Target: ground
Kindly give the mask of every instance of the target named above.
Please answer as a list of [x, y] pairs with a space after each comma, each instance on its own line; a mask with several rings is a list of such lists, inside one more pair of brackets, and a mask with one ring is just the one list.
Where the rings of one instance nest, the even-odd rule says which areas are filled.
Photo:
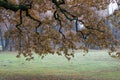
[[113, 58], [108, 55], [107, 50], [90, 50], [84, 57], [83, 54], [81, 51], [75, 51], [75, 57], [73, 58], [69, 61], [63, 56], [52, 55], [48, 55], [43, 59], [39, 58], [41, 57], [37, 55], [35, 55], [35, 59], [30, 61], [25, 61], [25, 58], [21, 57], [22, 58], [16, 58], [16, 53], [10, 52], [6, 52], [0, 53], [0, 80], [120, 80], [120, 61], [119, 59]]

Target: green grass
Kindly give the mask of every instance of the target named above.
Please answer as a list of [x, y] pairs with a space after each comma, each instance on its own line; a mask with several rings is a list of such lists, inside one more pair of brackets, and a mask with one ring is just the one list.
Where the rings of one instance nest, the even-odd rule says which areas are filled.
[[[82, 79], [89, 80], [120, 80], [120, 61], [119, 59], [115, 59], [111, 57], [108, 55], [106, 50], [90, 50], [88, 54], [85, 56], [82, 55], [84, 54], [80, 51], [76, 51], [75, 57], [73, 58], [69, 61], [63, 56], [52, 55], [48, 55], [43, 59], [42, 59], [37, 55], [35, 55], [35, 59], [30, 61], [25, 61], [25, 58], [21, 57], [22, 58], [16, 58], [16, 53], [7, 52], [1, 53], [0, 54], [0, 80], [9, 80], [11, 77], [11, 80], [21, 80], [21, 78], [19, 77], [25, 78], [27, 78], [22, 80], [29, 80], [28, 77], [30, 78], [37, 77], [36, 79], [34, 80], [39, 80], [41, 79], [37, 79], [38, 77], [42, 78], [41, 80], [54, 80], [58, 80], [58, 78], [64, 80], [78, 80]], [[18, 78], [15, 78], [16, 77]], [[50, 78], [51, 76], [51, 79]]]

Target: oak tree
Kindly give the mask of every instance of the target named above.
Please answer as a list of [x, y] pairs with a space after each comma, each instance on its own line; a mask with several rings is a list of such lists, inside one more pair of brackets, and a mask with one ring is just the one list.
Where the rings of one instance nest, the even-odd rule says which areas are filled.
[[[113, 1], [113, 2], [116, 0], [0, 0], [0, 11], [6, 10], [8, 12], [6, 13], [0, 14], [0, 20], [1, 22], [6, 19], [10, 19], [9, 20], [14, 26], [13, 28], [5, 33], [5, 36], [11, 38], [9, 39], [15, 42], [14, 46], [15, 46], [16, 50], [20, 51], [17, 57], [18, 57], [22, 54], [26, 57], [31, 57], [27, 59], [32, 59], [32, 52], [34, 52], [42, 57], [48, 54], [52, 54], [65, 55], [66, 59], [70, 59], [70, 57], [74, 56], [74, 50], [81, 49], [88, 51], [88, 48], [109, 49], [113, 50], [114, 52], [115, 48], [118, 44], [117, 40], [114, 37], [111, 30], [106, 23], [107, 20], [110, 20], [112, 24], [119, 28], [119, 25], [120, 21], [116, 20], [119, 19], [120, 13], [119, 9], [118, 9], [113, 13], [115, 14], [104, 16], [106, 17], [101, 17], [102, 15], [98, 12], [106, 10], [110, 2]], [[11, 18], [9, 17], [12, 13], [13, 17]], [[7, 18], [4, 18], [5, 15], [7, 15]], [[68, 51], [72, 50], [72, 52], [71, 53]], [[113, 19], [112, 17], [117, 17]], [[118, 1], [117, 3], [119, 3], [119, 0]]]

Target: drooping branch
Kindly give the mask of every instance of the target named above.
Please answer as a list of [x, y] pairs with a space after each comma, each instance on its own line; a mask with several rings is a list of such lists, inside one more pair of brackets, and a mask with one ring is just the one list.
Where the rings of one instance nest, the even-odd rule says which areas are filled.
[[[0, 0], [0, 7], [2, 7], [6, 9], [8, 9], [15, 12], [19, 10], [20, 11], [19, 16], [19, 23], [15, 25], [17, 26], [15, 26], [18, 30], [19, 35], [18, 33], [18, 38], [19, 42], [18, 40], [19, 44], [18, 42], [19, 46], [19, 49], [18, 47], [19, 52], [19, 56], [22, 52], [22, 35], [23, 37], [21, 26], [24, 22], [23, 21], [23, 16], [22, 15], [24, 11], [26, 13], [26, 17], [27, 17], [33, 20], [34, 22], [35, 20], [38, 24], [35, 28], [35, 32], [38, 33], [37, 31], [39, 30], [37, 30], [40, 25], [41, 25], [41, 21], [40, 21], [32, 16], [29, 12], [30, 8], [31, 10], [32, 5], [32, 1], [30, 1], [29, 5], [27, 2], [27, 4], [24, 2], [18, 5], [12, 4], [5, 0]], [[29, 1], [30, 0], [28, 0], [28, 1]]]
[[76, 32], [80, 32], [82, 36], [83, 39], [86, 39], [83, 32], [79, 30], [78, 29], [78, 24], [77, 26], [78, 21], [76, 20], [75, 24], [76, 30]]
[[[63, 0], [57, 0], [59, 1], [55, 0], [52, 0], [52, 1], [56, 6], [58, 11], [59, 9], [61, 13], [64, 14], [65, 18], [66, 18], [71, 21], [78, 19], [76, 18], [78, 17], [74, 15], [69, 12], [61, 7], [60, 5], [65, 4], [65, 1]], [[69, 16], [70, 16], [70, 17], [69, 18]]]
[[42, 24], [41, 21], [36, 19], [30, 15], [28, 9], [26, 12], [26, 16], [35, 21], [39, 23], [38, 24], [35, 28], [35, 32], [38, 33], [37, 30], [40, 26]]
[[55, 20], [59, 21], [60, 26], [59, 30], [59, 34], [60, 32], [65, 40], [65, 35], [62, 33], [61, 28], [62, 30], [62, 25], [61, 21], [59, 17], [59, 15], [56, 10], [54, 13], [54, 16]]
[[98, 29], [97, 28], [93, 28], [89, 26], [85, 26], [86, 28], [90, 30], [94, 30], [104, 33], [106, 31]]
[[36, 27], [36, 31], [37, 33], [37, 28], [41, 25], [41, 21], [40, 21], [36, 19], [30, 15], [28, 10], [31, 9], [32, 5], [32, 1], [29, 1], [31, 2], [26, 4], [25, 1], [23, 4], [17, 5], [7, 2], [9, 1], [4, 0], [0, 0], [0, 7], [4, 7], [3, 8], [11, 10], [16, 12], [16, 11], [20, 10], [20, 23], [16, 25], [16, 27], [20, 32], [21, 30], [19, 26], [22, 24], [22, 11], [25, 11], [26, 12], [26, 16], [35, 21], [38, 22], [38, 26]]
[[[57, 2], [55, 3], [55, 2], [53, 2], [56, 6], [57, 7], [57, 10], [59, 10], [65, 16], [66, 19], [68, 19], [69, 21], [74, 21], [75, 20], [76, 22], [75, 22], [76, 31], [78, 33], [80, 32], [81, 34], [83, 39], [86, 39], [86, 38], [89, 34], [85, 34], [81, 30], [78, 30], [78, 21], [81, 22], [84, 25], [84, 22], [82, 20], [78, 20], [78, 17], [74, 15], [69, 12], [67, 10], [64, 9], [60, 5], [65, 4], [65, 1], [64, 0], [60, 0], [61, 1], [61, 4], [59, 2], [57, 3]], [[56, 18], [56, 15], [54, 15], [54, 18], [60, 22], [62, 22], [60, 21]], [[86, 27], [87, 29], [90, 29], [90, 28]], [[54, 14], [58, 11], [54, 12]], [[56, 1], [56, 0], [53, 0], [53, 1]], [[59, 3], [59, 4], [58, 4]], [[60, 27], [61, 28], [61, 27]], [[92, 29], [92, 28], [91, 28]]]
[[[85, 34], [80, 30], [78, 30], [78, 26], [79, 28], [78, 23], [79, 22], [81, 22], [84, 26], [85, 28], [89, 30], [98, 31], [103, 33], [106, 31], [99, 29], [100, 28], [94, 28], [91, 26], [85, 26], [85, 24], [82, 20], [78, 20], [78, 17], [72, 14], [66, 10], [61, 7], [61, 5], [65, 4], [65, 1], [64, 0], [60, 0], [57, 2], [57, 0], [51, 0], [54, 1], [53, 3], [56, 5], [57, 10], [58, 10], [64, 15], [66, 19], [70, 21], [74, 21], [75, 19], [76, 23], [75, 21], [76, 32], [80, 32], [82, 36], [83, 39], [87, 39], [85, 38], [91, 34], [91, 32], [87, 33], [89, 34]], [[100, 23], [99, 21], [97, 25], [97, 27], [99, 27], [98, 26]], [[54, 15], [55, 19], [56, 17], [56, 15]], [[56, 19], [56, 20], [57, 20], [58, 19]], [[55, 2], [55, 1], [56, 1], [56, 2]]]
[[20, 19], [20, 23], [16, 25], [16, 27], [19, 31], [21, 34], [22, 30], [21, 31], [20, 26], [22, 23], [22, 10], [20, 10], [20, 16], [19, 14]]

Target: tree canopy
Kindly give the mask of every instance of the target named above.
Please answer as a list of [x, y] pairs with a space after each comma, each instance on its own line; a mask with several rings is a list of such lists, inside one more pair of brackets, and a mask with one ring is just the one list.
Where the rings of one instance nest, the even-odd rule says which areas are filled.
[[[110, 49], [114, 52], [114, 48], [118, 45], [118, 42], [113, 35], [111, 29], [107, 24], [107, 21], [111, 21], [111, 24], [116, 26], [115, 27], [119, 29], [120, 27], [120, 23], [119, 19], [120, 13], [119, 9], [115, 10], [114, 13], [105, 17], [100, 17], [103, 16], [99, 13], [102, 11], [105, 11], [110, 3], [114, 3], [115, 0], [0, 0], [0, 22], [7, 20], [12, 24], [14, 24], [14, 27], [5, 33], [5, 37], [7, 37], [15, 43], [14, 45], [15, 49], [19, 51], [19, 55], [16, 57], [18, 57], [22, 54], [26, 57], [31, 57], [28, 59], [32, 59], [32, 52], [34, 52], [42, 57], [48, 54], [52, 54], [65, 55], [66, 58], [70, 59], [70, 57], [74, 55], [73, 51], [78, 49], [82, 49], [86, 51], [90, 48], [105, 49]], [[71, 54], [68, 50], [72, 50]], [[117, 2], [117, 4], [119, 4], [119, 0]]]

